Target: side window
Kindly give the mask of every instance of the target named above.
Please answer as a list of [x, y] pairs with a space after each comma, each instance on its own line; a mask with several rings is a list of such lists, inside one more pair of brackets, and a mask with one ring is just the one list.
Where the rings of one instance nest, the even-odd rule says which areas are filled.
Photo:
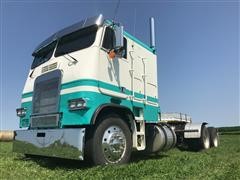
[[[105, 31], [105, 33], [103, 41], [102, 47], [109, 50], [114, 48], [115, 46], [116, 39], [115, 34], [113, 29], [109, 27], [107, 27]], [[123, 56], [123, 58], [127, 59], [127, 40], [128, 39], [124, 38]]]
[[102, 46], [106, 49], [113, 49], [115, 44], [115, 34], [113, 29], [109, 27], [107, 27], [105, 31], [104, 39], [103, 42]]
[[123, 58], [127, 59], [127, 39], [125, 37], [123, 43], [124, 43], [123, 50]]

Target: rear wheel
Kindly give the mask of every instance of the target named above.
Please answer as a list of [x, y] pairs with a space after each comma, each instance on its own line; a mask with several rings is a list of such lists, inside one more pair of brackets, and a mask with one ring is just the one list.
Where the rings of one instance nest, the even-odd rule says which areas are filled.
[[199, 141], [199, 145], [200, 149], [209, 149], [210, 147], [210, 136], [208, 130], [204, 124], [202, 127], [200, 140]]
[[219, 138], [218, 133], [216, 128], [212, 127], [208, 127], [208, 129], [210, 137], [210, 146], [213, 147], [218, 147], [219, 145]]
[[102, 120], [96, 126], [94, 131], [93, 132], [90, 149], [91, 154], [90, 155], [92, 160], [94, 164], [98, 165], [115, 164], [123, 164], [128, 162], [130, 158], [132, 147], [131, 133], [128, 126], [120, 117], [113, 115], [109, 115], [109, 116], [102, 118]]
[[210, 147], [210, 137], [209, 132], [205, 125], [202, 125], [201, 130], [201, 136], [200, 138], [192, 139], [187, 139], [187, 144], [189, 149], [196, 151], [204, 150], [205, 149], [209, 149]]

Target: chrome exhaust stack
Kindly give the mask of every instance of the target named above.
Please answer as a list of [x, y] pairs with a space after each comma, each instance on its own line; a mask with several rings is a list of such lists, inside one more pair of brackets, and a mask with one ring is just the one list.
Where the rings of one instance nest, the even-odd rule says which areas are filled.
[[155, 41], [155, 24], [154, 19], [155, 18], [151, 17], [149, 23], [150, 21], [150, 47], [154, 49], [155, 49], [156, 46]]

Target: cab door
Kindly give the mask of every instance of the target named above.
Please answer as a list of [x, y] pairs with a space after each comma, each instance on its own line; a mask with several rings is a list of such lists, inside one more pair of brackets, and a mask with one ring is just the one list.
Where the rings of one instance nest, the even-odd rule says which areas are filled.
[[140, 54], [136, 52], [139, 52], [138, 47], [135, 47], [137, 46], [133, 44], [131, 47], [130, 53], [131, 69], [131, 76], [132, 84], [131, 88], [133, 99], [132, 97], [133, 101], [136, 101], [141, 103], [145, 100], [146, 94], [146, 65], [145, 61], [146, 59], [138, 55]]
[[102, 43], [99, 56], [99, 82], [99, 89], [101, 93], [111, 96], [125, 99], [127, 98], [129, 94], [129, 90], [131, 87], [131, 80], [129, 70], [130, 70], [131, 62], [129, 62], [127, 52], [127, 41], [124, 37], [124, 52], [122, 57], [116, 57], [112, 59], [109, 56], [109, 52], [115, 45], [115, 37], [114, 30], [109, 26], [105, 28]]

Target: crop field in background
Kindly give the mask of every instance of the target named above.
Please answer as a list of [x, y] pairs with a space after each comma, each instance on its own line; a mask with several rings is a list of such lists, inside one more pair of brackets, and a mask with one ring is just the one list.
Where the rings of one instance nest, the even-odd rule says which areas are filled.
[[229, 180], [240, 179], [240, 131], [238, 130], [232, 134], [224, 133], [220, 135], [220, 144], [219, 148], [212, 148], [206, 151], [199, 152], [181, 151], [176, 148], [169, 151], [161, 153], [157, 155], [143, 155], [139, 153], [134, 153], [130, 163], [126, 165], [116, 166], [89, 166], [86, 162], [67, 160], [48, 158], [27, 158], [20, 154], [14, 153], [12, 151], [12, 142], [0, 142], [0, 179], [69, 179], [162, 179], [213, 179], [218, 179]]

